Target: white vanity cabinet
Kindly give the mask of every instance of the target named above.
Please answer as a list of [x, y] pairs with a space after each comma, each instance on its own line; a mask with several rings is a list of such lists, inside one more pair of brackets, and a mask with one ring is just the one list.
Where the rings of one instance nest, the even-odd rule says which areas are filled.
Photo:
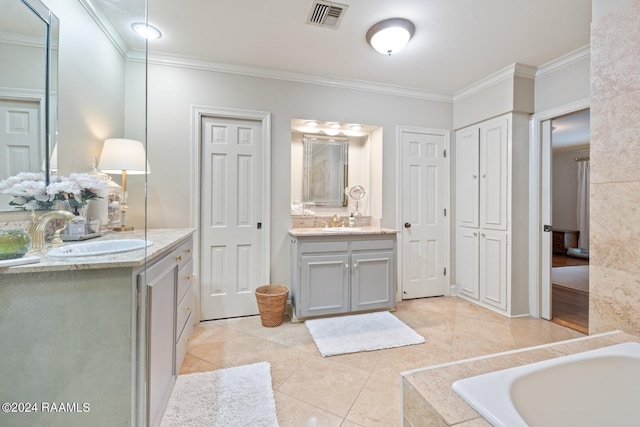
[[344, 313], [393, 308], [395, 304], [396, 278], [396, 234], [349, 234], [351, 235], [307, 236], [291, 236], [291, 252], [292, 280], [290, 293], [295, 316], [301, 318]]
[[179, 372], [192, 331], [191, 311], [193, 303], [191, 284], [192, 270], [192, 257], [193, 239], [189, 238], [168, 254], [150, 265], [145, 272], [138, 274], [138, 283], [141, 288], [146, 285], [147, 313], [146, 329], [148, 335], [146, 353], [147, 366], [146, 393], [148, 397], [147, 404], [147, 426], [158, 426]]
[[528, 215], [528, 118], [523, 114], [511, 113], [456, 131], [456, 277], [459, 295], [477, 302], [482, 305], [510, 316], [528, 313], [528, 249], [527, 245]]

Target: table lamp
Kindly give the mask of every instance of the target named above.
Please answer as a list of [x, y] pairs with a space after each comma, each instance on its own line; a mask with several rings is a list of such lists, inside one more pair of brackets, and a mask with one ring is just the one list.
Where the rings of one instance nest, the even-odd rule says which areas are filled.
[[126, 187], [127, 175], [131, 175], [146, 174], [150, 173], [150, 168], [146, 159], [146, 154], [144, 146], [141, 141], [119, 138], [114, 138], [105, 140], [99, 162], [99, 167], [102, 172], [110, 174], [122, 174], [122, 184], [123, 196], [120, 208], [122, 216], [121, 225], [112, 229], [115, 231], [132, 231], [134, 227], [126, 225], [127, 195], [127, 191]]

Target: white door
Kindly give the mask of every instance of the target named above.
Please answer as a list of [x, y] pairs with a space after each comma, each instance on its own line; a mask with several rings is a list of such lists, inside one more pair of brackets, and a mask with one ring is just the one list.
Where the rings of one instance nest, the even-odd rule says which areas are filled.
[[466, 227], [457, 227], [456, 261], [457, 271], [456, 277], [458, 284], [458, 291], [468, 296], [477, 300], [479, 299], [479, 238], [478, 229]]
[[507, 230], [507, 195], [508, 171], [507, 166], [508, 134], [508, 119], [500, 118], [482, 125], [480, 131], [480, 228], [487, 228], [503, 230]]
[[479, 171], [479, 131], [477, 127], [461, 130], [456, 133], [456, 199], [457, 225], [464, 227], [472, 227], [477, 228], [479, 225]]
[[507, 241], [505, 232], [488, 230], [480, 230], [479, 251], [479, 279], [480, 301], [493, 306], [502, 310], [507, 310]]
[[445, 295], [446, 285], [446, 246], [445, 241], [447, 224], [445, 211], [446, 173], [445, 147], [449, 137], [448, 131], [432, 130], [425, 129], [418, 131], [401, 130], [402, 158], [402, 290], [402, 298], [406, 299]]
[[201, 320], [253, 315], [258, 313], [254, 290], [262, 284], [263, 258], [262, 209], [263, 202], [263, 158], [262, 121], [209, 117], [201, 117], [201, 184], [200, 213]]
[[[32, 101], [8, 99], [0, 99], [0, 181], [21, 172], [40, 172], [44, 155], [44, 144], [41, 140], [41, 134], [39, 106], [38, 101]], [[7, 206], [12, 197], [6, 195], [0, 195], [0, 205]]]
[[541, 317], [548, 320], [552, 319], [552, 287], [551, 282], [552, 260], [552, 235], [551, 228], [544, 232], [544, 225], [552, 226], [552, 124], [551, 120], [546, 120], [541, 123], [541, 180], [540, 219], [543, 225], [540, 242], [541, 246], [540, 257], [540, 262], [541, 268], [540, 272], [541, 288]]

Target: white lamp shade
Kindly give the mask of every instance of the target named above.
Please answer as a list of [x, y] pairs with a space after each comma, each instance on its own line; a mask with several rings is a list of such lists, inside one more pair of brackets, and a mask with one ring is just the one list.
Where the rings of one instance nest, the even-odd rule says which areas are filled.
[[146, 159], [145, 149], [142, 142], [136, 140], [116, 138], [105, 140], [99, 162], [99, 166], [100, 170], [106, 173], [117, 174], [121, 174], [123, 170], [128, 174], [146, 174], [150, 173], [150, 168]]

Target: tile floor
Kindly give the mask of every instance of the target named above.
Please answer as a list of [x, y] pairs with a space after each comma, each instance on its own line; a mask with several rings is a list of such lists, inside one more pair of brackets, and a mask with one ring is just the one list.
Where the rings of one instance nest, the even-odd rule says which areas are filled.
[[287, 317], [282, 325], [274, 328], [261, 327], [259, 316], [218, 321], [204, 322], [195, 327], [194, 335], [180, 374], [206, 371], [264, 361], [270, 362], [274, 394], [280, 426], [340, 426], [344, 427], [365, 426], [401, 426], [400, 373], [406, 370], [498, 352], [579, 337], [583, 334], [545, 320], [528, 318], [510, 319], [456, 297], [439, 297], [404, 301], [397, 304], [394, 314], [427, 339], [424, 344], [323, 358], [319, 353], [304, 323], [291, 323]]

